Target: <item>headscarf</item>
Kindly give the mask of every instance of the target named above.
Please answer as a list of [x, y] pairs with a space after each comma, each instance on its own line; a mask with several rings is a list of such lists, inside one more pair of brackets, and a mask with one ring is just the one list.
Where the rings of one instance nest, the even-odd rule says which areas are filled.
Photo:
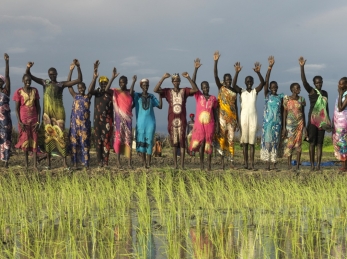
[[6, 80], [4, 76], [2, 75], [0, 75], [0, 79], [3, 80], [4, 83], [6, 83]]
[[141, 79], [140, 84], [144, 82], [150, 83], [148, 82], [150, 81], [146, 78], [142, 78], [144, 79]]
[[99, 79], [99, 83], [104, 82], [108, 83], [109, 81], [109, 79], [105, 76], [100, 76]]

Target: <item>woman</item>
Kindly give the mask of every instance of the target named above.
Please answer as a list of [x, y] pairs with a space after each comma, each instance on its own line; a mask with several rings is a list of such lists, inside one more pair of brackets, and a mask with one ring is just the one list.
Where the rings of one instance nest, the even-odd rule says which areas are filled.
[[38, 168], [37, 167], [38, 135], [38, 131], [40, 123], [40, 117], [41, 109], [39, 101], [40, 97], [37, 89], [31, 86], [31, 77], [25, 73], [21, 81], [25, 84], [23, 87], [18, 89], [14, 94], [13, 99], [16, 104], [16, 114], [18, 122], [19, 135], [18, 142], [14, 147], [21, 149], [25, 152], [25, 164], [28, 169], [28, 157], [29, 151], [33, 153], [34, 164], [34, 168], [37, 172]]
[[[201, 84], [201, 92], [199, 89], [194, 95], [196, 102], [196, 114], [197, 118], [194, 124], [189, 150], [195, 152], [199, 151], [200, 159], [200, 167], [202, 171], [204, 168], [204, 153], [208, 154], [208, 171], [211, 171], [211, 163], [213, 148], [213, 138], [215, 130], [215, 123], [218, 118], [217, 109], [218, 103], [216, 97], [209, 94], [209, 90], [210, 88], [208, 82], [204, 81]], [[197, 71], [200, 66], [200, 59], [195, 59], [195, 70], [193, 76], [193, 82], [196, 82], [196, 77]]]
[[224, 156], [230, 161], [230, 167], [234, 169], [234, 136], [235, 132], [239, 131], [239, 122], [237, 100], [237, 93], [234, 88], [231, 87], [232, 83], [232, 76], [228, 73], [223, 75], [223, 83], [219, 80], [217, 66], [220, 55], [217, 50], [214, 54], [214, 73], [215, 81], [219, 91], [218, 96], [218, 130], [216, 128], [216, 148], [218, 152], [222, 155], [222, 166], [223, 170], [225, 169], [224, 162]]
[[[72, 86], [68, 87], [70, 93], [74, 99], [72, 109], [70, 120], [70, 125], [69, 136], [70, 144], [69, 149], [71, 153], [71, 157], [72, 163], [74, 168], [77, 169], [77, 163], [82, 162], [86, 169], [89, 169], [89, 163], [90, 157], [89, 153], [90, 147], [91, 125], [90, 116], [90, 100], [92, 96], [91, 92], [94, 90], [96, 82], [98, 75], [98, 71], [99, 61], [97, 60], [94, 65], [94, 69], [93, 78], [88, 90], [88, 94], [85, 94], [86, 87], [83, 82], [77, 84], [78, 90], [77, 94], [74, 90]], [[70, 67], [70, 72], [68, 77], [68, 81], [72, 81], [71, 80], [72, 73], [75, 65], [74, 62]]]
[[[240, 94], [241, 104], [241, 111], [240, 115], [241, 121], [241, 137], [240, 142], [243, 147], [243, 152], [245, 164], [243, 168], [256, 171], [254, 164], [254, 159], [256, 136], [257, 122], [256, 101], [258, 93], [263, 89], [265, 82], [260, 72], [261, 64], [258, 62], [255, 63], [255, 67], [252, 69], [257, 73], [260, 83], [256, 88], [252, 89], [253, 83], [254, 85], [254, 80], [252, 76], [247, 76], [245, 79], [246, 90], [242, 89], [236, 85], [237, 81], [238, 75], [242, 68], [238, 62], [234, 65], [235, 69], [235, 74], [233, 82], [233, 87], [236, 92]], [[248, 146], [250, 146], [250, 167], [248, 167]]]
[[10, 155], [12, 128], [11, 112], [9, 104], [10, 98], [10, 92], [11, 86], [10, 88], [9, 65], [9, 56], [5, 52], [4, 57], [6, 63], [5, 76], [0, 75], [0, 159], [5, 162], [5, 167], [8, 168], [8, 164]]
[[178, 150], [180, 150], [181, 160], [181, 169], [184, 169], [184, 163], [186, 143], [186, 127], [187, 123], [186, 116], [186, 101], [188, 97], [196, 93], [198, 89], [196, 85], [192, 80], [187, 72], [182, 72], [183, 77], [187, 78], [193, 88], [179, 88], [181, 81], [180, 76], [176, 73], [172, 75], [172, 83], [175, 88], [165, 88], [161, 89], [161, 85], [165, 79], [170, 77], [170, 73], [165, 73], [154, 89], [154, 92], [159, 94], [166, 99], [169, 105], [168, 114], [168, 130], [170, 137], [170, 143], [173, 150], [174, 169], [178, 169], [177, 162]]
[[[114, 120], [114, 142], [113, 144], [114, 150], [117, 155], [117, 166], [120, 167], [120, 155], [122, 154], [128, 158], [128, 168], [131, 169], [132, 168], [131, 163], [132, 155], [131, 151], [132, 137], [132, 97], [129, 90], [127, 89], [127, 85], [128, 81], [126, 76], [121, 76], [119, 80], [120, 89], [113, 89], [113, 98]], [[133, 80], [131, 88], [133, 88], [137, 78], [136, 76], [133, 76]]]
[[130, 95], [132, 95], [136, 111], [136, 151], [141, 153], [143, 165], [145, 168], [149, 168], [151, 163], [153, 144], [155, 131], [156, 127], [156, 123], [154, 111], [154, 108], [162, 109], [162, 98], [159, 94], [159, 100], [152, 94], [148, 93], [149, 83], [149, 79], [142, 79], [140, 82], [140, 86], [143, 92], [141, 93], [134, 92], [133, 85], [130, 91]]
[[288, 157], [288, 170], [292, 169], [291, 163], [293, 150], [295, 149], [297, 152], [297, 163], [296, 170], [299, 170], [301, 155], [302, 136], [304, 131], [304, 139], [306, 136], [305, 122], [305, 118], [304, 107], [306, 106], [306, 102], [303, 97], [299, 96], [300, 92], [300, 85], [297, 83], [291, 83], [290, 88], [292, 95], [290, 96], [284, 96], [283, 103], [284, 110], [283, 119], [283, 126], [282, 137], [285, 137], [284, 144], [284, 156]]
[[111, 145], [111, 140], [113, 129], [113, 92], [110, 88], [114, 80], [119, 74], [114, 67], [112, 76], [110, 81], [106, 76], [99, 76], [99, 88], [90, 93], [95, 96], [94, 105], [94, 123], [95, 145], [98, 163], [99, 167], [108, 166], [109, 160], [109, 156]]
[[342, 168], [340, 168], [340, 172], [347, 172], [347, 100], [346, 95], [347, 97], [347, 76], [340, 79], [338, 87], [338, 95], [335, 106], [333, 124], [334, 125], [333, 132], [333, 141], [334, 151], [335, 157], [343, 163]]
[[282, 107], [284, 94], [277, 94], [278, 86], [276, 81], [272, 81], [269, 85], [270, 75], [275, 61], [273, 55], [268, 58], [269, 64], [268, 70], [265, 81], [264, 93], [265, 97], [265, 105], [264, 110], [263, 121], [260, 156], [261, 160], [268, 162], [267, 163], [267, 170], [270, 171], [270, 164], [272, 161], [274, 170], [278, 170], [276, 165], [281, 137], [282, 115], [283, 110]]
[[[303, 57], [299, 57], [299, 63], [301, 71], [301, 76], [304, 88], [309, 94], [310, 107], [308, 115], [307, 128], [309, 147], [309, 152], [311, 167], [311, 171], [320, 170], [320, 166], [322, 157], [322, 149], [324, 141], [325, 130], [331, 131], [331, 125], [329, 117], [328, 98], [328, 93], [322, 89], [323, 81], [322, 77], [318, 75], [313, 78], [314, 88], [308, 83], [305, 74], [304, 68], [306, 61]], [[315, 149], [317, 146], [317, 169], [315, 166]]]
[[79, 60], [75, 59], [74, 62], [77, 67], [78, 73], [78, 79], [71, 81], [67, 81], [57, 82], [57, 70], [54, 68], [49, 68], [48, 73], [49, 79], [46, 80], [33, 76], [30, 71], [31, 67], [35, 64], [32, 62], [28, 62], [26, 72], [34, 82], [43, 86], [43, 108], [42, 123], [39, 130], [39, 146], [47, 153], [48, 161], [48, 169], [51, 169], [51, 158], [52, 154], [57, 154], [63, 157], [64, 168], [69, 169], [66, 162], [67, 149], [64, 130], [65, 126], [65, 111], [63, 103], [63, 91], [65, 87], [69, 87], [82, 82], [82, 77]]

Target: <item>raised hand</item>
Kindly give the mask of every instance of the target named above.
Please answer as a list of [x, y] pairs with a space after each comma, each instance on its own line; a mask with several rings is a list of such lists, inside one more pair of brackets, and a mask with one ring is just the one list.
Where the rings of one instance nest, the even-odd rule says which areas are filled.
[[5, 61], [9, 61], [9, 57], [7, 53], [4, 53], [4, 59]]
[[275, 56], [269, 56], [268, 60], [269, 64], [269, 68], [270, 66], [272, 68], [275, 62], [274, 57]]
[[220, 57], [219, 51], [215, 51], [213, 57], [215, 61], [218, 61]]
[[188, 78], [189, 76], [188, 72], [183, 72], [182, 75], [183, 77]]
[[34, 64], [34, 62], [28, 62], [27, 65], [28, 68], [31, 68]]
[[76, 66], [79, 67], [80, 67], [80, 63], [78, 59], [74, 59], [73, 61]]
[[93, 77], [96, 78], [99, 76], [98, 69], [94, 69]]
[[237, 62], [234, 64], [235, 72], [239, 72], [243, 69], [242, 68], [240, 64], [240, 62]]
[[259, 62], [255, 62], [254, 66], [255, 65], [256, 66], [252, 69], [257, 73], [259, 73], [261, 68], [261, 64]]
[[73, 61], [70, 65], [70, 71], [74, 69], [75, 67], [75, 63]]
[[116, 67], [114, 67], [112, 76], [115, 78], [120, 74], [116, 72], [118, 71], [117, 70]]
[[171, 75], [169, 73], [165, 73], [163, 76], [164, 79], [165, 77], [165, 79], [170, 77]]
[[202, 64], [200, 63], [200, 59], [198, 58], [197, 57], [195, 61], [194, 59], [194, 64], [195, 68], [199, 68]]
[[135, 83], [137, 79], [137, 75], [134, 75], [132, 78]]
[[100, 64], [99, 60], [96, 60], [94, 64], [94, 71], [96, 69], [97, 70]]
[[305, 57], [300, 56], [299, 60], [297, 61], [299, 61], [299, 65], [302, 66], [304, 66], [306, 62], [307, 61], [303, 58]]

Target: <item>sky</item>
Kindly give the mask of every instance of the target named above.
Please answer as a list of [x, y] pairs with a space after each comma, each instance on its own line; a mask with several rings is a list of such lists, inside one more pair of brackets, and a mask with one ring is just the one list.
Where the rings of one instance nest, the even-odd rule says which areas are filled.
[[[289, 85], [294, 82], [299, 82], [302, 87], [301, 95], [308, 101], [308, 96], [301, 82], [298, 59], [301, 55], [307, 60], [305, 68], [307, 80], [311, 85], [314, 75], [321, 75], [324, 81], [323, 88], [328, 91], [331, 116], [337, 95], [338, 80], [347, 74], [346, 50], [347, 2], [342, 0], [322, 1], [291, 0], [287, 1], [263, 0], [247, 0], [241, 1], [219, 0], [212, 1], [202, 0], [100, 0], [67, 0], [51, 1], [3, 0], [1, 5], [0, 26], [1, 43], [0, 52], [8, 53], [10, 57], [10, 72], [12, 93], [23, 85], [21, 81], [28, 60], [35, 63], [31, 70], [32, 74], [41, 78], [48, 78], [47, 72], [49, 67], [55, 67], [58, 72], [58, 80], [66, 80], [71, 62], [75, 57], [80, 61], [84, 81], [88, 87], [92, 78], [94, 61], [100, 60], [99, 75], [111, 76], [114, 66], [119, 73], [128, 77], [130, 86], [133, 74], [138, 76], [134, 90], [140, 91], [139, 82], [141, 78], [149, 78], [151, 92], [164, 73], [181, 73], [186, 71], [192, 76], [194, 69], [194, 59], [200, 57], [202, 65], [198, 72], [197, 83], [199, 88], [201, 82], [207, 80], [210, 84], [210, 94], [218, 95], [213, 73], [213, 53], [218, 49], [221, 55], [218, 69], [220, 79], [225, 72], [234, 75], [233, 65], [239, 60], [243, 68], [239, 75], [238, 86], [244, 87], [244, 78], [251, 74], [255, 79], [255, 87], [259, 82], [253, 69], [255, 61], [259, 61], [262, 65], [261, 73], [265, 76], [268, 65], [267, 59], [271, 54], [276, 58], [270, 79], [278, 82], [280, 93], [290, 94]], [[168, 104], [163, 99], [163, 110], [156, 110], [157, 132], [166, 133]], [[72, 98], [66, 88], [64, 92], [64, 102], [68, 128], [72, 102]], [[260, 92], [257, 99], [258, 123], [262, 121], [264, 94]], [[189, 98], [187, 102], [187, 114], [195, 112], [195, 98]], [[172, 87], [171, 80], [167, 78], [161, 87]], [[4, 74], [5, 62], [2, 58], [0, 62], [0, 73]], [[182, 77], [181, 87], [191, 86], [187, 80]], [[33, 82], [31, 86], [39, 88], [42, 97], [42, 87]], [[11, 103], [14, 124], [15, 122], [14, 103]], [[111, 87], [119, 87], [117, 78]], [[72, 78], [78, 77], [76, 70]], [[91, 112], [94, 109], [92, 100]]]

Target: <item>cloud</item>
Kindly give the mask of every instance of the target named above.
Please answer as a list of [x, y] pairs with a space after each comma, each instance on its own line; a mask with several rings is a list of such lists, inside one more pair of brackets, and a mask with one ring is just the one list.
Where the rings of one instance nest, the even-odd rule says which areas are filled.
[[[327, 67], [326, 66], [325, 64], [309, 64], [305, 65], [305, 72], [311, 73], [316, 71], [318, 70], [322, 70]], [[285, 72], [289, 72], [300, 73], [300, 69], [299, 64], [298, 66], [285, 70]]]
[[155, 69], [139, 69], [135, 71], [135, 73], [142, 74], [142, 75], [151, 74], [155, 74], [159, 71]]
[[214, 18], [210, 20], [209, 23], [214, 24], [223, 24], [224, 23], [224, 19], [222, 18]]
[[335, 30], [337, 25], [337, 27], [342, 27], [343, 27], [343, 29], [346, 24], [347, 20], [346, 12], [347, 14], [347, 6], [343, 6], [343, 7], [336, 8], [319, 14], [319, 15], [314, 16], [306, 21], [304, 24], [305, 27], [312, 28], [320, 28], [318, 29], [327, 28], [331, 28], [333, 25]]
[[145, 63], [141, 61], [140, 61], [138, 57], [134, 56], [130, 56], [132, 57], [128, 57], [122, 60], [124, 61], [121, 64], [121, 66], [126, 66], [130, 67], [139, 66]]
[[9, 48], [7, 51], [7, 53], [13, 54], [24, 53], [28, 50], [26, 48], [16, 47], [11, 47], [13, 48]]
[[176, 48], [166, 48], [166, 50], [173, 51], [184, 52], [188, 52], [188, 50]]

